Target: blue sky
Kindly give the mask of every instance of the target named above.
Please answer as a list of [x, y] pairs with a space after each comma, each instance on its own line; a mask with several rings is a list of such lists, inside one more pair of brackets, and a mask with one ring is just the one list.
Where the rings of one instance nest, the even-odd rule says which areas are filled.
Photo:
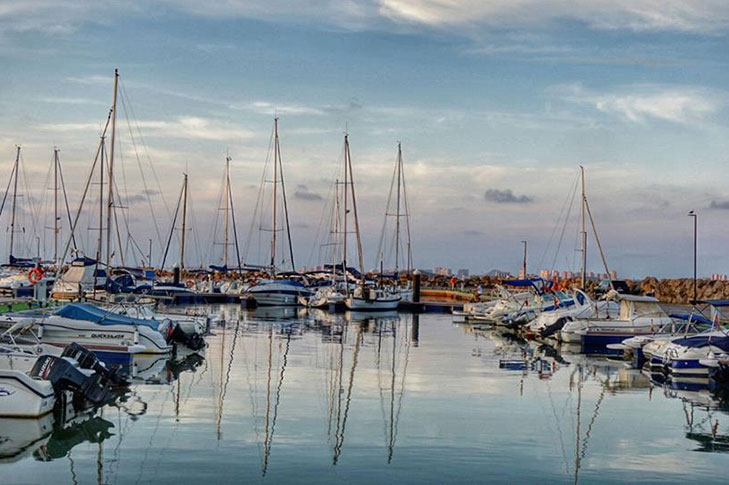
[[[366, 263], [373, 262], [398, 141], [402, 140], [411, 202], [415, 263], [422, 268], [443, 265], [480, 272], [497, 267], [515, 271], [520, 264], [520, 240], [530, 241], [530, 271], [552, 266], [556, 244], [547, 245], [580, 163], [586, 167], [588, 195], [610, 266], [623, 275], [688, 276], [691, 272], [691, 208], [700, 212], [700, 273], [729, 272], [727, 251], [729, 120], [727, 81], [729, 5], [720, 1], [597, 0], [574, 2], [559, 0], [478, 1], [398, 0], [275, 2], [249, 1], [104, 2], [31, 0], [0, 5], [0, 151], [6, 158], [0, 177], [9, 176], [15, 144], [22, 144], [29, 189], [40, 202], [53, 146], [60, 146], [72, 204], [76, 206], [110, 102], [112, 69], [119, 67], [125, 96], [146, 143], [137, 150], [145, 167], [148, 153], [161, 181], [158, 189], [147, 173], [148, 188], [164, 192], [167, 205], [175, 204], [182, 171], [189, 171], [201, 252], [206, 253], [226, 151], [230, 153], [239, 234], [246, 240], [275, 112], [280, 116], [281, 138], [298, 264], [316, 264], [315, 237], [341, 150], [343, 130], [349, 130], [363, 226]], [[156, 238], [142, 193], [144, 189], [125, 117], [119, 129], [131, 226], [137, 240]], [[556, 261], [561, 270], [575, 265], [576, 220], [572, 217]], [[169, 226], [161, 198], [153, 197], [162, 232]], [[590, 251], [590, 270], [600, 270], [597, 255]]]

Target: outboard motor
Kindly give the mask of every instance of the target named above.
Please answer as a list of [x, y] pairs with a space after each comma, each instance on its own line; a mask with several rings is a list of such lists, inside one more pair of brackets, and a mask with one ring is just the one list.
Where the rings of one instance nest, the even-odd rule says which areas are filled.
[[95, 404], [101, 404], [108, 398], [110, 391], [110, 385], [104, 375], [90, 371], [84, 372], [75, 365], [71, 360], [48, 355], [43, 355], [37, 359], [30, 373], [31, 377], [50, 381], [56, 392], [69, 391], [75, 396]]
[[86, 369], [94, 371], [95, 373], [103, 375], [106, 380], [116, 386], [125, 386], [129, 384], [123, 376], [119, 374], [118, 369], [110, 369], [97, 358], [95, 354], [77, 343], [72, 343], [65, 348], [61, 356], [70, 358], [78, 362], [78, 367], [82, 369]]
[[166, 338], [167, 343], [178, 343], [186, 346], [194, 351], [200, 350], [205, 347], [205, 342], [203, 337], [199, 334], [188, 335], [182, 330], [178, 324], [170, 320], [166, 320], [160, 325], [159, 330]]

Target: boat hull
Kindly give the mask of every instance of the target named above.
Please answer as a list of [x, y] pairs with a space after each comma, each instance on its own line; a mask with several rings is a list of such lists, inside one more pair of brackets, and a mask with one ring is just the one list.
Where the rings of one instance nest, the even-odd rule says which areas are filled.
[[35, 418], [46, 415], [52, 411], [55, 403], [55, 395], [51, 382], [33, 379], [23, 372], [16, 370], [0, 370], [0, 416], [4, 417], [25, 418]]

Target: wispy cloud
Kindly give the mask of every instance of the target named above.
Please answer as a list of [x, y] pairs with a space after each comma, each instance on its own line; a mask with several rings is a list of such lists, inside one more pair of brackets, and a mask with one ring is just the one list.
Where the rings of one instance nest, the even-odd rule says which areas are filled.
[[618, 116], [632, 122], [644, 122], [650, 120], [658, 120], [679, 123], [690, 123], [702, 121], [721, 109], [728, 102], [726, 93], [700, 87], [647, 84], [640, 84], [621, 87], [609, 92], [599, 92], [587, 89], [579, 84], [555, 87], [552, 91], [568, 102], [589, 106], [601, 112]]
[[[223, 141], [241, 139], [249, 139], [254, 137], [254, 133], [243, 127], [217, 120], [192, 116], [182, 116], [172, 120], [141, 120], [136, 124], [144, 131], [146, 135], [150, 136], [218, 141]], [[97, 131], [102, 127], [99, 123], [56, 123], [37, 125], [38, 129], [54, 132]]]

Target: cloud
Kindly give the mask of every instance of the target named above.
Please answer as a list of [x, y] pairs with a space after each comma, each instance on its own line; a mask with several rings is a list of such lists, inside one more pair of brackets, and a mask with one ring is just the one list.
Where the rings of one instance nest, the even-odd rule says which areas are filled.
[[498, 189], [488, 189], [485, 193], [485, 201], [503, 204], [521, 204], [533, 202], [533, 198], [526, 195], [515, 195], [511, 189], [502, 190]]
[[[139, 120], [138, 125], [146, 136], [150, 136], [217, 141], [223, 141], [241, 139], [249, 139], [254, 136], [252, 132], [245, 128], [228, 123], [223, 121], [193, 116], [181, 116], [173, 120]], [[55, 123], [38, 125], [39, 129], [54, 132], [92, 131], [98, 131], [104, 126], [100, 123]]]
[[306, 185], [298, 185], [296, 190], [294, 193], [294, 198], [301, 200], [308, 201], [319, 201], [324, 199], [320, 194], [313, 192], [309, 191]]
[[568, 0], [461, 0], [457, 2], [438, 0], [380, 0], [380, 14], [394, 21], [439, 27], [448, 26], [454, 27], [468, 25], [501, 28], [532, 26], [548, 26], [559, 21], [577, 21], [594, 29], [607, 30], [706, 32], [726, 29], [729, 25], [729, 6], [723, 0], [666, 0], [659, 2], [652, 0], [595, 0], [576, 2]]
[[727, 101], [727, 93], [699, 87], [646, 84], [623, 86], [611, 92], [601, 93], [587, 89], [579, 84], [554, 87], [551, 91], [556, 93], [566, 101], [591, 107], [601, 112], [617, 116], [631, 122], [642, 123], [652, 119], [677, 123], [693, 123], [705, 120], [725, 105]]
[[729, 200], [711, 200], [709, 207], [710, 209], [714, 209], [729, 210]]
[[468, 230], [464, 230], [463, 233], [466, 236], [479, 236], [484, 235], [484, 232], [479, 230], [467, 229]]

